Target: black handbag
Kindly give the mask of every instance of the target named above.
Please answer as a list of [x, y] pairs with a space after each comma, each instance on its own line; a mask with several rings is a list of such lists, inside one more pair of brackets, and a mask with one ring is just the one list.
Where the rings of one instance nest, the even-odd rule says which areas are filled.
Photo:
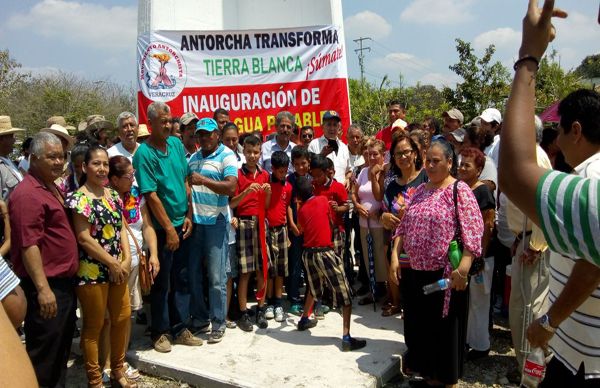
[[[459, 249], [462, 253], [464, 246], [462, 239], [462, 230], [458, 212], [458, 190], [457, 188], [459, 180], [454, 181], [453, 189], [454, 211], [455, 213], [456, 227], [454, 239], [458, 244]], [[484, 261], [482, 257], [473, 258], [473, 260], [469, 271], [469, 275], [473, 276], [481, 272], [484, 268]]]

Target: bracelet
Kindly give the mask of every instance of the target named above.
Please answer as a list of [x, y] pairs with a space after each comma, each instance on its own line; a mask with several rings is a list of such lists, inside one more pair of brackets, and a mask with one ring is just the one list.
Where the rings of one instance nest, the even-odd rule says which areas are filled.
[[536, 70], [539, 70], [539, 64], [540, 62], [538, 58], [531, 55], [526, 55], [520, 58], [514, 63], [513, 68], [516, 71], [519, 65], [526, 61], [532, 61], [534, 62], [536, 66]]
[[456, 271], [460, 278], [465, 279], [467, 279], [467, 276], [463, 276], [457, 268]]

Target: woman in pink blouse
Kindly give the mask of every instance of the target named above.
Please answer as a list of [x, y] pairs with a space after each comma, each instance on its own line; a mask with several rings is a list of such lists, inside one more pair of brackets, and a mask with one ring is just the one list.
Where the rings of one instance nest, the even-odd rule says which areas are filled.
[[[456, 156], [451, 145], [446, 140], [435, 140], [426, 153], [425, 168], [430, 181], [419, 186], [408, 202], [405, 214], [396, 232], [390, 267], [390, 277], [397, 282], [400, 276], [398, 254], [402, 249], [409, 256], [410, 268], [402, 269], [402, 279], [406, 286], [404, 313], [405, 340], [408, 350], [404, 357], [403, 364], [408, 373], [419, 373], [429, 385], [455, 386], [463, 372], [468, 303], [468, 275], [473, 257], [480, 256], [483, 231], [482, 215], [470, 187], [463, 182], [456, 184], [458, 209], [463, 247], [460, 265], [453, 271], [448, 256], [449, 243], [454, 239], [457, 228], [453, 194], [456, 180], [453, 176], [456, 170]], [[422, 287], [444, 278], [450, 279], [450, 286], [448, 290], [425, 295]]]

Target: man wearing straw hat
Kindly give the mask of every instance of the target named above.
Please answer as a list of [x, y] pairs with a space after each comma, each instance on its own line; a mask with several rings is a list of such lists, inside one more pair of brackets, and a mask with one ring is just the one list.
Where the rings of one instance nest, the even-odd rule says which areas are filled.
[[97, 141], [100, 146], [105, 147], [107, 146], [109, 138], [108, 137], [108, 131], [110, 131], [115, 127], [111, 122], [106, 120], [104, 116], [96, 114], [87, 117], [86, 121], [87, 125], [85, 131], [90, 135]]
[[20, 132], [24, 132], [24, 129], [16, 128], [12, 127], [10, 116], [0, 116], [0, 191], [3, 200], [6, 200], [17, 184], [23, 180], [23, 177], [21, 173], [15, 165], [9, 158], [16, 140], [14, 135]]

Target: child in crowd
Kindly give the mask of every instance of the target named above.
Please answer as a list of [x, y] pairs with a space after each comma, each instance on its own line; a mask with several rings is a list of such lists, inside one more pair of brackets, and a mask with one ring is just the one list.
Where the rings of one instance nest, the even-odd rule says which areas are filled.
[[269, 258], [269, 273], [267, 289], [269, 298], [266, 313], [266, 319], [274, 318], [276, 322], [283, 322], [284, 314], [282, 303], [283, 286], [284, 278], [288, 276], [288, 249], [289, 243], [287, 227], [287, 216], [291, 198], [292, 190], [290, 183], [286, 181], [289, 163], [289, 158], [284, 151], [277, 151], [272, 154], [271, 159], [272, 172], [270, 181], [271, 191], [271, 199], [266, 216], [268, 223], [267, 239]]
[[[310, 163], [310, 176], [311, 174], [314, 190], [314, 195], [320, 195], [326, 197], [330, 205], [333, 223], [332, 238], [334, 251], [339, 257], [343, 258], [345, 245], [344, 218], [344, 214], [348, 210], [346, 190], [342, 184], [338, 182], [333, 178], [335, 170], [332, 160], [322, 155], [314, 155]], [[325, 286], [325, 294], [315, 296], [318, 300], [315, 310], [315, 317], [318, 319], [324, 319], [324, 314], [328, 312], [331, 299], [331, 291]]]
[[[247, 309], [247, 301], [248, 285], [251, 273], [256, 272], [257, 289], [259, 294], [264, 291], [264, 281], [263, 270], [264, 266], [262, 249], [267, 243], [261, 237], [260, 228], [264, 228], [264, 215], [269, 205], [271, 194], [271, 188], [268, 173], [258, 166], [261, 152], [261, 140], [254, 136], [249, 136], [244, 139], [243, 152], [246, 161], [238, 171], [238, 181], [235, 195], [230, 201], [230, 207], [236, 210], [236, 215], [238, 219], [237, 240], [237, 245], [239, 264], [239, 280], [238, 297], [241, 316], [238, 322], [238, 327], [245, 331], [252, 331], [253, 327]], [[256, 314], [256, 325], [264, 330], [268, 325], [265, 315], [264, 292], [262, 298], [258, 298], [258, 304]]]
[[317, 320], [309, 319], [308, 313], [311, 309], [315, 299], [315, 295], [321, 295], [323, 291], [323, 284], [328, 284], [334, 295], [334, 303], [342, 305], [343, 326], [342, 351], [349, 351], [366, 347], [366, 340], [352, 338], [350, 334], [350, 323], [352, 308], [350, 289], [344, 273], [342, 258], [335, 253], [331, 239], [331, 227], [332, 219], [331, 208], [326, 197], [313, 195], [313, 187], [311, 182], [303, 177], [299, 177], [296, 184], [297, 194], [303, 203], [298, 212], [298, 225], [300, 230], [304, 235], [304, 251], [302, 259], [307, 270], [307, 276], [310, 291], [306, 293], [306, 299], [303, 313], [297, 327], [301, 331], [317, 326]]
[[288, 175], [287, 180], [290, 184], [292, 188], [290, 206], [288, 210], [288, 221], [289, 235], [291, 243], [289, 250], [289, 271], [288, 282], [286, 286], [287, 295], [291, 305], [288, 312], [295, 315], [300, 315], [302, 311], [302, 301], [299, 291], [302, 285], [302, 276], [303, 266], [301, 262], [303, 238], [299, 231], [296, 223], [297, 221], [298, 200], [296, 188], [296, 182], [299, 177], [306, 177], [310, 179], [309, 171], [310, 165], [310, 154], [305, 146], [297, 146], [292, 149], [291, 156], [294, 172]]

